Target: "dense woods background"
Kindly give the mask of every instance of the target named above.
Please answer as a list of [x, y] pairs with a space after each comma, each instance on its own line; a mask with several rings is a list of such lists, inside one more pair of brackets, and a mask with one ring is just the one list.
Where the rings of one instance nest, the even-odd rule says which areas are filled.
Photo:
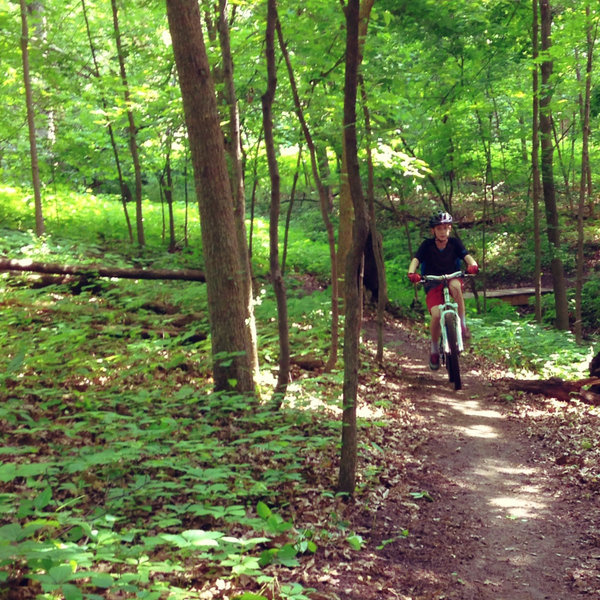
[[[470, 311], [482, 324], [473, 341], [481, 351], [543, 376], [592, 357], [600, 312], [597, 270], [600, 247], [597, 182], [600, 89], [596, 80], [596, 46], [600, 12], [593, 0], [503, 0], [296, 2], [212, 0], [26, 2], [0, 1], [0, 51], [4, 76], [0, 84], [0, 220], [3, 259], [26, 259], [58, 265], [80, 263], [79, 279], [44, 282], [75, 286], [78, 293], [101, 293], [112, 268], [115, 279], [131, 268], [155, 272], [193, 270], [206, 285], [184, 289], [166, 281], [154, 287], [120, 282], [114, 306], [144, 308], [165, 315], [175, 301], [183, 325], [166, 324], [160, 344], [148, 322], [134, 323], [135, 331], [157, 344], [171, 368], [188, 364], [190, 343], [195, 351], [194, 377], [213, 407], [237, 413], [241, 405], [283, 407], [294, 369], [307, 365], [342, 389], [344, 434], [337, 490], [351, 494], [356, 486], [359, 339], [362, 310], [377, 307], [380, 327], [386, 313], [419, 322], [423, 309], [405, 275], [412, 252], [425, 234], [429, 214], [441, 207], [455, 215], [456, 231], [483, 267]], [[33, 300], [10, 298], [6, 338], [8, 363], [2, 378], [15, 399], [32, 392], [19, 388], [30, 374], [49, 368], [15, 332], [17, 307]], [[519, 285], [532, 286], [531, 321], [505, 330], [510, 309], [487, 300], [487, 289]], [[59, 497], [53, 483], [32, 497], [32, 507], [42, 510]], [[210, 535], [192, 534], [173, 542], [181, 548], [217, 544]], [[67, 570], [42, 584], [78, 595]], [[545, 345], [531, 334], [533, 322], [563, 331]], [[21, 524], [4, 531], [5, 547], [29, 540]], [[259, 515], [275, 532], [286, 525], [261, 501]], [[116, 312], [109, 317], [111, 336], [130, 336]], [[40, 342], [47, 356], [61, 356], [56, 334]], [[187, 384], [179, 382], [176, 396], [184, 405], [196, 398]], [[16, 485], [21, 466], [1, 471], [4, 482]], [[15, 554], [0, 545], [0, 565], [10, 564]], [[93, 317], [76, 337], [85, 348]], [[44, 570], [61, 569], [68, 557], [64, 554]], [[285, 548], [271, 554], [285, 565]], [[15, 293], [7, 275], [4, 294]], [[91, 583], [113, 585], [99, 575]], [[3, 570], [4, 582], [19, 576]], [[277, 380], [264, 382], [265, 370]]]

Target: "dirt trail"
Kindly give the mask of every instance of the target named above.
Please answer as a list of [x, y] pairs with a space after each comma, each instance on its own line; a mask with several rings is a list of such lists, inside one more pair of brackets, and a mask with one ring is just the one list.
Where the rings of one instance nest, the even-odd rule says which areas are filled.
[[[410, 534], [404, 542], [390, 544], [384, 548], [389, 582], [386, 593], [377, 598], [483, 600], [568, 600], [574, 598], [600, 598], [600, 541], [595, 533], [600, 519], [600, 508], [597, 495], [582, 496], [576, 488], [570, 492], [557, 476], [555, 460], [540, 450], [527, 434], [527, 424], [512, 414], [494, 382], [477, 369], [476, 358], [467, 354], [462, 357], [463, 389], [455, 392], [444, 371], [431, 372], [427, 365], [427, 344], [393, 324], [386, 332], [386, 349], [399, 359], [403, 379], [408, 383], [403, 396], [411, 398], [425, 437], [413, 455], [414, 460], [404, 465], [405, 479], [397, 485], [398, 497], [406, 497], [406, 486], [427, 493], [413, 503], [389, 501], [385, 508], [388, 524], [372, 531], [374, 540], [389, 538], [389, 520], [406, 523]], [[364, 332], [367, 339], [376, 340], [375, 323], [368, 323]], [[367, 597], [365, 593], [348, 597]]]

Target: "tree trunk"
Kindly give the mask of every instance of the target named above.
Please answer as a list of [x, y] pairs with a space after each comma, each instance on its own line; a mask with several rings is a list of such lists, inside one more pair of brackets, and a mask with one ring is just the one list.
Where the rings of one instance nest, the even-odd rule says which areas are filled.
[[136, 218], [137, 240], [140, 246], [145, 246], [145, 239], [142, 209], [142, 181], [141, 170], [137, 140], [137, 130], [131, 105], [131, 101], [126, 71], [124, 53], [122, 47], [117, 5], [115, 0], [111, 0], [115, 38], [119, 63], [121, 81], [128, 120], [128, 125], [129, 143], [134, 171], [135, 183]]
[[575, 332], [577, 342], [582, 344], [583, 338], [582, 311], [582, 302], [584, 278], [584, 215], [589, 164], [590, 111], [591, 97], [591, 85], [595, 37], [592, 33], [592, 25], [589, 3], [586, 7], [586, 30], [587, 56], [585, 82], [582, 110], [582, 148], [581, 171], [581, 180], [579, 194], [577, 221], [578, 238], [577, 249], [576, 305]]
[[596, 406], [600, 406], [600, 378], [596, 377], [592, 377], [574, 381], [564, 381], [560, 379], [540, 380], [514, 380], [509, 383], [511, 389], [516, 390], [523, 391], [534, 394], [539, 394], [565, 402], [570, 402], [576, 399], [588, 404]]
[[368, 231], [368, 216], [363, 194], [359, 168], [356, 127], [356, 105], [358, 78], [358, 69], [360, 62], [359, 36], [360, 6], [359, 0], [349, 0], [346, 9], [347, 36], [346, 40], [346, 67], [344, 93], [344, 143], [346, 150], [348, 173], [348, 180], [354, 211], [353, 243], [346, 261], [345, 327], [344, 340], [344, 365], [342, 443], [338, 485], [340, 492], [353, 494], [356, 480], [357, 446], [357, 426], [356, 422], [358, 383], [358, 373], [360, 362], [360, 338], [362, 307], [362, 277], [361, 268]]
[[45, 227], [42, 209], [41, 188], [39, 169], [35, 123], [35, 114], [29, 64], [29, 35], [28, 18], [26, 0], [20, 0], [22, 33], [21, 38], [21, 42], [23, 73], [26, 101], [27, 118], [29, 135], [32, 179], [32, 184], [34, 195], [36, 235], [40, 236], [45, 233]]
[[320, 176], [324, 191], [327, 197], [327, 213], [331, 214], [334, 208], [334, 203], [333, 196], [330, 184], [328, 182], [331, 176], [331, 172], [327, 152], [327, 145], [324, 143], [317, 143], [315, 148]]
[[[542, 185], [547, 224], [547, 235], [552, 252], [551, 267], [554, 291], [556, 315], [556, 327], [561, 330], [569, 330], [568, 306], [563, 263], [560, 257], [560, 230], [553, 170], [553, 156], [552, 119], [551, 103], [552, 97], [552, 84], [551, 79], [553, 68], [553, 61], [546, 57], [541, 66], [542, 82], [540, 101], [541, 165]], [[541, 34], [541, 50], [547, 53], [551, 47], [551, 26], [552, 18], [549, 0], [540, 0]]]
[[248, 256], [251, 261], [253, 254], [253, 236], [254, 222], [256, 203], [256, 194], [258, 186], [258, 172], [259, 152], [262, 141], [263, 131], [262, 127], [255, 145], [255, 154], [253, 162], [252, 177], [253, 184], [250, 201], [250, 220], [248, 242]]
[[[127, 199], [131, 194], [124, 181], [117, 146], [111, 121], [107, 117], [106, 124], [115, 161], [121, 193], [121, 200], [124, 212], [130, 243], [133, 243], [133, 232], [127, 206]], [[82, 7], [82, 11], [86, 27], [86, 32], [94, 67], [93, 69], [94, 75], [99, 82], [101, 75], [97, 60], [96, 53], [89, 24], [85, 0], [81, 0]], [[101, 96], [101, 103], [105, 115], [108, 111], [108, 105], [103, 93]]]
[[[339, 202], [339, 217], [337, 263], [340, 267], [339, 272], [339, 293], [340, 297], [345, 298], [345, 275], [343, 265], [345, 265], [346, 257], [352, 244], [354, 214], [353, 213], [353, 201], [347, 174], [348, 164], [348, 158], [346, 155], [347, 148], [344, 142], [342, 149], [342, 155], [340, 181]], [[362, 0], [360, 3], [359, 26], [358, 66], [361, 64], [364, 44], [371, 10], [375, 0]]]
[[290, 354], [286, 291], [281, 271], [279, 259], [279, 238], [278, 233], [280, 209], [280, 179], [273, 132], [272, 106], [274, 100], [277, 83], [275, 53], [274, 49], [276, 24], [278, 19], [276, 0], [268, 0], [266, 38], [267, 89], [262, 97], [263, 127], [271, 185], [270, 226], [270, 272], [277, 302], [278, 318], [279, 348], [280, 352], [278, 377], [273, 396], [274, 403], [279, 407], [285, 396], [289, 376], [290, 364]]
[[541, 240], [540, 207], [541, 187], [539, 163], [539, 69], [537, 62], [539, 51], [539, 37], [538, 0], [532, 0], [533, 15], [532, 20], [532, 43], [534, 64], [532, 85], [533, 89], [532, 124], [532, 149], [531, 153], [532, 171], [533, 216], [534, 224], [534, 251], [535, 255], [534, 262], [535, 310], [535, 319], [540, 324], [542, 320], [541, 297]]
[[292, 186], [290, 192], [288, 207], [286, 214], [284, 233], [284, 239], [281, 265], [282, 274], [285, 274], [287, 258], [288, 241], [289, 235], [289, 230], [293, 208], [295, 203], [295, 199], [297, 184], [302, 163], [303, 150], [301, 141], [298, 146], [298, 152], [296, 168], [293, 178]]
[[338, 286], [338, 264], [336, 256], [334, 228], [329, 213], [329, 193], [319, 173], [317, 150], [306, 121], [300, 100], [289, 55], [287, 51], [279, 21], [277, 27], [279, 42], [287, 67], [296, 113], [300, 122], [310, 155], [313, 177], [318, 190], [321, 214], [326, 228], [330, 253], [332, 294], [331, 307], [331, 342], [329, 356], [324, 370], [330, 371], [334, 368], [337, 361], [339, 338], [339, 309]]
[[255, 393], [252, 363], [252, 352], [246, 335], [247, 299], [244, 291], [243, 270], [240, 260], [231, 188], [228, 175], [226, 156], [215, 92], [203, 36], [200, 13], [197, 0], [167, 0], [167, 13], [181, 90], [200, 210], [203, 251], [206, 269], [207, 291], [211, 336], [215, 390], [235, 390], [242, 393]]
[[376, 226], [375, 205], [374, 174], [374, 169], [372, 155], [372, 131], [370, 114], [366, 89], [363, 77], [359, 75], [359, 81], [365, 125], [367, 145], [368, 182], [367, 191], [369, 222], [369, 236], [372, 246], [372, 251], [375, 261], [377, 273], [377, 344], [376, 359], [378, 363], [382, 363], [383, 359], [384, 343], [383, 336], [385, 307], [387, 303], [387, 285], [382, 240]]
[[239, 109], [233, 75], [233, 61], [230, 43], [230, 36], [228, 20], [228, 0], [219, 0], [219, 8], [217, 25], [223, 65], [224, 94], [229, 110], [229, 139], [228, 150], [231, 168], [231, 173], [230, 177], [234, 203], [234, 212], [240, 259], [243, 269], [244, 292], [247, 298], [246, 303], [248, 310], [246, 332], [249, 344], [252, 350], [252, 364], [256, 378], [259, 373], [259, 367], [256, 326], [253, 305], [253, 293], [252, 270], [249, 252], [245, 218], [246, 214], [244, 170], [242, 162]]
[[171, 163], [171, 135], [168, 131], [165, 153], [165, 166], [164, 175], [161, 179], [161, 183], [167, 205], [168, 214], [169, 236], [169, 240], [168, 251], [172, 253], [176, 251], [176, 241], [173, 204], [173, 187]]

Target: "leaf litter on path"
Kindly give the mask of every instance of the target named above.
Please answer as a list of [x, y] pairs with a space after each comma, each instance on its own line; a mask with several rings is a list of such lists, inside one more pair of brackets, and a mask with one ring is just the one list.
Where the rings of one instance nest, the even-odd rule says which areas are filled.
[[[431, 373], [427, 367], [427, 343], [396, 322], [386, 323], [386, 349], [380, 390], [370, 389], [370, 394], [385, 393], [392, 406], [388, 411], [389, 420], [380, 426], [386, 458], [377, 486], [348, 509], [350, 523], [365, 536], [368, 548], [378, 549], [354, 572], [374, 581], [388, 581], [387, 591], [377, 593], [369, 586], [358, 585], [354, 593], [338, 596], [343, 599], [389, 598], [479, 600], [559, 600], [600, 597], [600, 507], [597, 502], [598, 468], [597, 443], [598, 411], [576, 402], [564, 407], [551, 401], [523, 395], [509, 401], [500, 381], [477, 358], [466, 353], [462, 358], [464, 389], [456, 392], [442, 372]], [[374, 355], [375, 324], [367, 321], [364, 336]], [[581, 460], [559, 460], [564, 454], [582, 456]], [[409, 535], [394, 537], [394, 533], [403, 528]]]

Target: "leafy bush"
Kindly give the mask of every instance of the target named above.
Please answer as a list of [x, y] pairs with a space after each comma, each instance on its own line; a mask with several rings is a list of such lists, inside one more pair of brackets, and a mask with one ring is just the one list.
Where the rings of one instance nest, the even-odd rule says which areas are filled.
[[470, 316], [470, 322], [473, 334], [472, 344], [476, 351], [491, 360], [507, 365], [516, 376], [560, 377], [566, 379], [575, 379], [587, 376], [589, 362], [594, 353], [591, 345], [578, 345], [571, 333], [540, 325], [527, 318], [519, 317], [514, 310], [503, 309], [500, 304], [494, 304], [492, 310], [483, 316]]
[[583, 301], [582, 302], [582, 322], [584, 329], [595, 334], [600, 333], [600, 279], [596, 278], [588, 280], [584, 285], [582, 292]]

